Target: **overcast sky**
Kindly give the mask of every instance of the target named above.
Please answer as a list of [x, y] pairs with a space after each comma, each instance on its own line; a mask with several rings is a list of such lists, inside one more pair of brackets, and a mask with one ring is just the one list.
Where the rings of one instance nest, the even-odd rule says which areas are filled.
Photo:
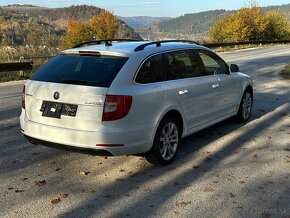
[[[4, 6], [10, 4], [30, 4], [40, 6], [50, 7], [54, 8], [57, 7], [61, 7], [73, 5], [79, 5], [83, 4], [92, 5], [106, 9], [114, 12], [115, 15], [124, 16], [157, 16], [159, 17], [164, 16], [175, 17], [180, 16], [187, 13], [193, 13], [210, 10], [219, 9], [225, 9], [227, 10], [238, 9], [247, 5], [250, 0], [179, 0], [181, 1], [173, 0], [148, 0], [143, 1], [133, 0], [76, 0], [8, 0], [0, 0], [0, 6]], [[257, 0], [258, 6], [265, 6], [274, 5], [289, 4], [290, 0]]]

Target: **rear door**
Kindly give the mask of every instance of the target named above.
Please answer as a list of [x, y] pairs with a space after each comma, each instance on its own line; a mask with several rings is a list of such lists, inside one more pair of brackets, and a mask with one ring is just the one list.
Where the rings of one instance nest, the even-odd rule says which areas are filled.
[[98, 54], [89, 53], [81, 55], [59, 55], [41, 68], [26, 84], [26, 115], [28, 119], [34, 122], [57, 127], [67, 128], [81, 130], [96, 130], [101, 123], [102, 119], [103, 107], [107, 91], [115, 77], [126, 62], [127, 58], [122, 57], [102, 56]]

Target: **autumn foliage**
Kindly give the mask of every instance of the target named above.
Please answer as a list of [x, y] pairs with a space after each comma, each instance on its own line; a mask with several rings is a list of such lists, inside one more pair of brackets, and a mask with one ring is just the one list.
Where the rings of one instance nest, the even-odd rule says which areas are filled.
[[105, 39], [114, 38], [117, 32], [118, 28], [118, 21], [116, 16], [111, 13], [107, 11], [101, 11], [99, 15], [93, 17], [86, 22], [84, 22], [73, 20], [69, 20], [67, 27], [66, 32], [63, 38], [63, 48], [70, 48], [77, 44], [87, 41], [90, 41], [96, 39]]
[[214, 21], [210, 29], [209, 33], [209, 37], [212, 42], [224, 42], [237, 41], [260, 40], [281, 40], [290, 38], [290, 34], [288, 21], [287, 17], [283, 15], [277, 11], [264, 12], [261, 8], [257, 7], [253, 7], [251, 8], [242, 8], [237, 12], [233, 14], [218, 20]]

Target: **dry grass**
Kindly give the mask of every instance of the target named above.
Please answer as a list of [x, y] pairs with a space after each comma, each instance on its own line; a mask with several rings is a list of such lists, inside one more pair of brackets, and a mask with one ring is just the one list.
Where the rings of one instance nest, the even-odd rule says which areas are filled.
[[290, 64], [288, 64], [280, 73], [280, 75], [284, 78], [288, 80], [290, 80]]
[[[42, 56], [52, 56], [57, 54], [58, 53], [58, 49], [54, 48], [43, 47], [23, 46], [14, 47], [8, 46], [0, 47], [0, 63], [17, 62], [19, 61], [20, 57], [25, 56], [25, 57]], [[0, 82], [5, 82], [10, 81], [27, 79], [31, 77], [35, 71], [37, 69], [42, 65], [48, 61], [48, 59], [44, 58], [46, 59], [32, 59], [30, 60], [34, 62], [34, 69], [31, 71], [27, 71], [22, 73], [18, 71], [16, 72], [1, 72], [0, 75]]]

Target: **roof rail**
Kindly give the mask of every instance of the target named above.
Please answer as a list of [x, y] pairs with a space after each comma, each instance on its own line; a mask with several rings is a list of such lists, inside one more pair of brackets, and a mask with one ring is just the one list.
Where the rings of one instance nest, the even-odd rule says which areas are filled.
[[136, 47], [134, 51], [139, 51], [144, 50], [144, 48], [150, 45], [152, 45], [156, 44], [156, 47], [160, 47], [162, 43], [177, 42], [187, 43], [201, 45], [200, 43], [195, 41], [189, 40], [164, 40], [160, 41], [157, 41], [145, 43]]
[[99, 45], [99, 44], [103, 43], [107, 46], [111, 46], [113, 44], [110, 42], [128, 42], [135, 41], [139, 41], [141, 40], [131, 39], [103, 39], [101, 40], [97, 40], [89, 41], [78, 44], [73, 47], [74, 48], [78, 48], [84, 46], [84, 45], [95, 44]]

